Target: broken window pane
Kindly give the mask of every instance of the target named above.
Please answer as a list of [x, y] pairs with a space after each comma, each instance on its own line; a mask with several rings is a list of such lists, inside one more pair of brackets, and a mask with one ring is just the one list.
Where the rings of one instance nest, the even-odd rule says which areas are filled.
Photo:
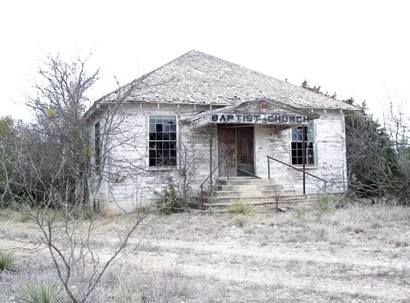
[[304, 145], [305, 149], [305, 164], [311, 165], [315, 165], [314, 146], [314, 133], [313, 122], [310, 122], [308, 126], [303, 126], [292, 129], [291, 157], [293, 165], [303, 165], [303, 141], [305, 141]]
[[176, 166], [176, 141], [177, 137], [176, 132], [176, 116], [150, 116], [149, 127], [149, 166]]

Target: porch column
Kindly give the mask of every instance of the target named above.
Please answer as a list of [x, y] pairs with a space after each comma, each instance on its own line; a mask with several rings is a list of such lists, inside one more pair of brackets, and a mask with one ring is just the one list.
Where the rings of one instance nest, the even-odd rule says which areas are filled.
[[302, 163], [303, 179], [303, 195], [307, 194], [306, 193], [306, 189], [305, 174], [306, 150], [305, 145], [306, 141], [305, 136], [305, 131], [306, 127], [304, 126], [302, 126]]
[[209, 156], [210, 154], [209, 166], [210, 184], [210, 193], [212, 193], [213, 187], [213, 160], [212, 162], [213, 156], [213, 151], [212, 153], [213, 145], [213, 131], [212, 126], [209, 126], [210, 129], [209, 130], [210, 135], [209, 136], [209, 147], [210, 151]]

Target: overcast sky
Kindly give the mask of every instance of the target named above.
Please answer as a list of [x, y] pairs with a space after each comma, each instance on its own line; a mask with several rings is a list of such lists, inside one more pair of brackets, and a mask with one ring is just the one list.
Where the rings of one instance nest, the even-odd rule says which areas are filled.
[[30, 90], [41, 62], [47, 55], [60, 53], [66, 59], [92, 54], [91, 68], [101, 67], [101, 80], [91, 93], [94, 98], [110, 91], [116, 87], [114, 75], [124, 84], [192, 49], [196, 49], [275, 77], [299, 85], [305, 78], [312, 84], [321, 85], [324, 91], [337, 92], [340, 97], [345, 98], [352, 96], [359, 101], [366, 99], [370, 111], [380, 117], [390, 98], [410, 114], [410, 80], [410, 8], [409, 1], [328, 1], [256, 1], [210, 1], [135, 1], [78, 1], [38, 0], [34, 1], [2, 0], [0, 4], [0, 29], [1, 33], [0, 64], [1, 102], [0, 115], [11, 115], [16, 118], [28, 119], [30, 112], [25, 108], [26, 96]]

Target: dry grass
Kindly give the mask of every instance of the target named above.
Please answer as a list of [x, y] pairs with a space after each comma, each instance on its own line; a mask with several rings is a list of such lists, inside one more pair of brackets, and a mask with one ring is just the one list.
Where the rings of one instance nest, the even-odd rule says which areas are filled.
[[[153, 217], [142, 226], [136, 238], [132, 240], [126, 253], [113, 267], [92, 299], [95, 302], [327, 302], [405, 302], [410, 298], [410, 208], [380, 205], [370, 206], [351, 205], [337, 210], [333, 206], [324, 212], [319, 209], [307, 211], [298, 210], [281, 213], [227, 214], [221, 213], [217, 214], [185, 213]], [[32, 279], [55, 280], [55, 275], [46, 251], [29, 252], [29, 242], [39, 236], [31, 222], [21, 222], [15, 213], [7, 211], [0, 216], [0, 247], [12, 251], [16, 261], [16, 271], [0, 274], [0, 302], [12, 302], [21, 286]], [[99, 236], [94, 248], [103, 256], [115, 246], [118, 229], [134, 219], [134, 214], [99, 218], [96, 232]]]
[[172, 270], [159, 272], [154, 274], [147, 272], [132, 272], [120, 270], [120, 274], [115, 273], [117, 280], [116, 287], [117, 291], [115, 291], [113, 301], [127, 303], [155, 303], [178, 302], [216, 302], [221, 293], [216, 287], [206, 288], [196, 279], [191, 279], [186, 277], [176, 269]]

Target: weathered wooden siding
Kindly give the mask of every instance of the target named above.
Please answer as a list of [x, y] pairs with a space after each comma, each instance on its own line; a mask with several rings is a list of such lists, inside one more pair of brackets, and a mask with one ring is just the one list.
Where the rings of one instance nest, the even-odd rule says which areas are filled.
[[[145, 204], [151, 203], [157, 198], [156, 193], [160, 193], [170, 184], [178, 185], [178, 170], [174, 168], [161, 168], [149, 167], [148, 157], [149, 121], [149, 115], [177, 116], [177, 140], [186, 146], [190, 152], [189, 157], [194, 157], [195, 167], [195, 173], [192, 178], [192, 189], [196, 196], [199, 189], [199, 185], [209, 173], [209, 139], [207, 133], [202, 130], [191, 130], [190, 126], [178, 123], [184, 116], [191, 114], [200, 110], [207, 110], [210, 106], [205, 106], [181, 105], [180, 107], [168, 105], [143, 104], [145, 105], [129, 105], [124, 108], [125, 117], [117, 134], [110, 139], [112, 148], [109, 163], [107, 168], [112, 175], [118, 174], [118, 182], [113, 184], [106, 183], [101, 188], [101, 192], [97, 198], [104, 201], [104, 208], [115, 210], [119, 208], [128, 211]], [[217, 142], [215, 137], [213, 142], [214, 152], [214, 165], [216, 165]]]
[[[160, 169], [149, 167], [148, 158], [148, 135], [149, 115], [176, 115], [178, 120], [192, 113], [208, 109], [210, 106], [203, 106], [183, 105], [179, 106], [162, 104], [158, 108], [157, 104], [131, 104], [124, 108], [125, 118], [117, 135], [111, 138], [112, 148], [107, 168], [112, 175], [118, 175], [118, 182], [111, 184], [105, 183], [101, 188], [101, 192], [98, 197], [104, 204], [104, 208], [116, 210], [119, 208], [128, 211], [157, 199], [154, 192], [160, 192], [169, 184], [178, 182], [178, 171], [174, 169]], [[337, 111], [320, 112], [321, 118], [315, 121], [315, 140], [317, 161], [314, 167], [306, 167], [308, 171], [332, 182], [328, 186], [329, 191], [334, 193], [343, 192], [346, 188], [346, 170], [344, 117], [342, 113]], [[291, 163], [291, 129], [278, 130], [270, 126], [255, 126], [255, 170], [257, 175], [263, 178], [267, 178], [267, 155], [274, 157], [286, 163]], [[198, 197], [200, 183], [208, 176], [210, 167], [209, 152], [209, 132], [200, 129], [192, 130], [189, 125], [178, 123], [177, 127], [178, 139], [191, 149], [195, 160], [195, 172], [192, 185], [192, 195]], [[302, 174], [279, 163], [271, 162], [271, 177], [278, 184], [283, 185], [285, 189], [293, 189], [302, 192]], [[307, 176], [306, 181], [307, 193], [318, 193], [323, 187], [323, 182]], [[216, 132], [213, 138], [213, 167], [217, 166], [217, 137]], [[128, 144], [121, 144], [125, 137]]]
[[[346, 165], [345, 142], [344, 114], [338, 111], [320, 112], [320, 118], [314, 121], [314, 139], [316, 164], [312, 166], [306, 165], [306, 171], [311, 173], [328, 181], [328, 191], [334, 193], [344, 192], [347, 188], [346, 181]], [[268, 155], [291, 165], [291, 129], [275, 130], [275, 128], [262, 126], [255, 129], [255, 136], [256, 174], [266, 179], [268, 174], [267, 157]], [[270, 160], [271, 168], [271, 178], [278, 184], [283, 185], [285, 189], [302, 191], [302, 173], [277, 162]], [[320, 193], [323, 189], [324, 182], [306, 175], [306, 189], [307, 193]]]

